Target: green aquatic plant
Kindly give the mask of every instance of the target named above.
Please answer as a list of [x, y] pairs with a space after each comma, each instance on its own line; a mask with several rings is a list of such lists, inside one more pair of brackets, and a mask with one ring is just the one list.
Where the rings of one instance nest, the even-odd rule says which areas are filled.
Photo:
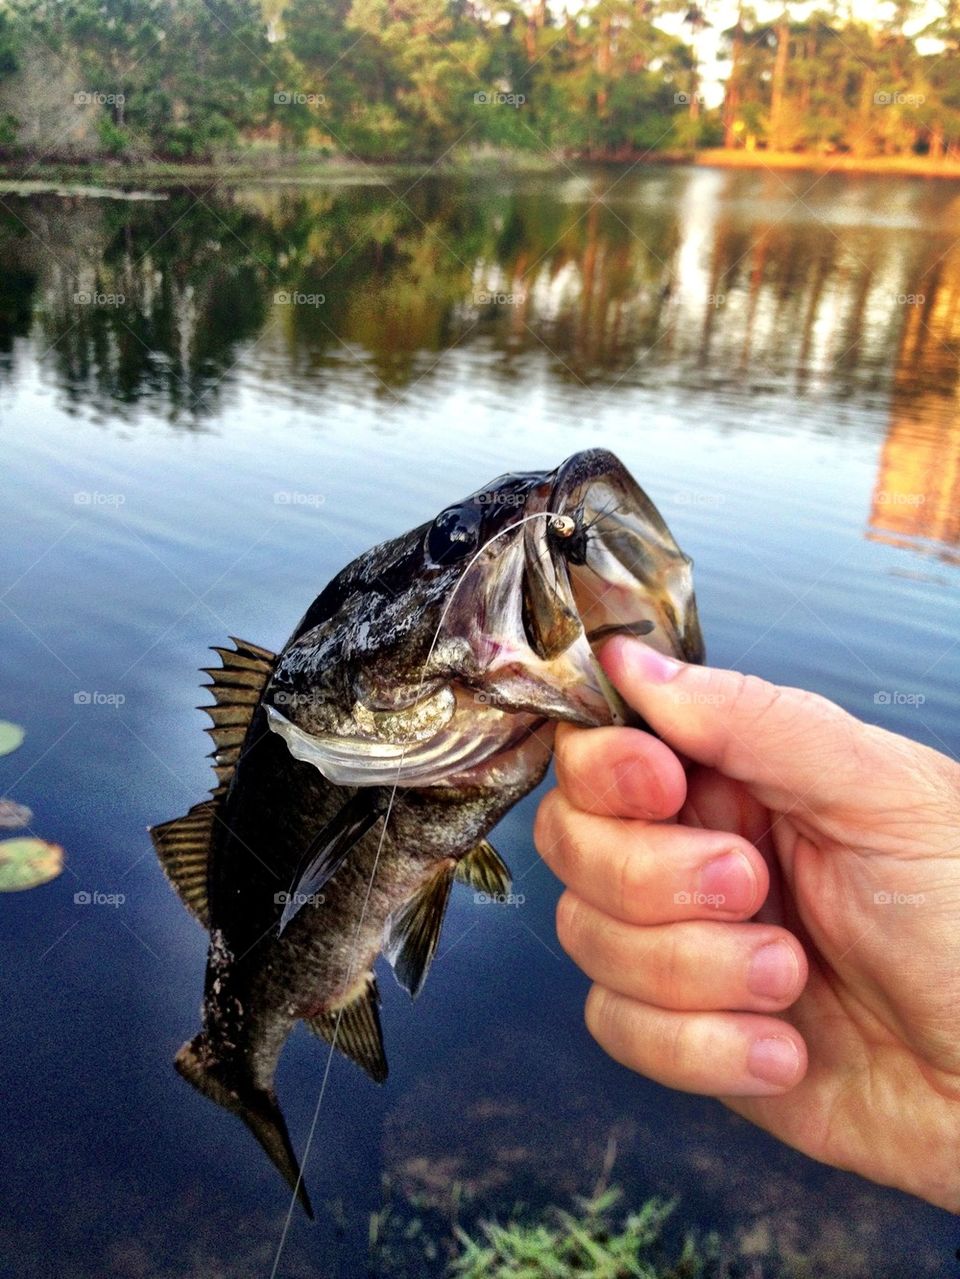
[[18, 828], [28, 825], [32, 818], [32, 812], [26, 805], [20, 804], [13, 800], [0, 796], [0, 828]]
[[6, 755], [19, 748], [25, 738], [25, 731], [20, 726], [7, 721], [0, 721], [0, 755]]
[[491, 1222], [481, 1224], [479, 1237], [459, 1228], [456, 1233], [463, 1251], [451, 1264], [449, 1274], [460, 1279], [615, 1279], [701, 1279], [711, 1258], [688, 1236], [677, 1258], [668, 1260], [662, 1238], [663, 1228], [676, 1202], [653, 1197], [615, 1225], [612, 1213], [622, 1199], [622, 1191], [612, 1186], [578, 1202], [578, 1214], [554, 1209], [549, 1221], [541, 1220], [531, 1223], [511, 1222], [504, 1226]]
[[[17, 892], [43, 884], [57, 877], [63, 869], [63, 848], [36, 837], [17, 837], [0, 840], [0, 892]], [[0, 827], [13, 828], [27, 825], [32, 817], [31, 809], [8, 798], [0, 798]], [[0, 757], [18, 749], [25, 737], [25, 730], [18, 725], [0, 720]]]
[[0, 892], [22, 891], [50, 881], [61, 873], [63, 865], [63, 851], [61, 847], [38, 838], [21, 837], [0, 841]]

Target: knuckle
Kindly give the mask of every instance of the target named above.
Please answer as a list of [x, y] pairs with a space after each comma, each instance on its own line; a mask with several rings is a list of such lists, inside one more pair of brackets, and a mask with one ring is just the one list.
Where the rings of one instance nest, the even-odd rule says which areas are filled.
[[583, 741], [578, 731], [565, 734], [555, 755], [555, 764], [559, 788], [564, 797], [573, 805], [588, 812], [607, 811], [607, 807], [603, 802], [603, 795], [598, 792], [598, 782], [601, 778], [596, 771], [589, 768], [591, 760], [591, 744]]
[[695, 1022], [689, 1016], [675, 1016], [664, 1026], [663, 1057], [666, 1069], [673, 1078], [684, 1079], [693, 1074], [700, 1054], [700, 1039]]
[[541, 856], [549, 863], [554, 863], [560, 825], [558, 809], [560, 801], [559, 793], [552, 789], [540, 802], [535, 816], [533, 830], [534, 844]]
[[734, 685], [730, 694], [734, 718], [750, 722], [763, 719], [776, 704], [783, 690], [779, 686], [769, 683], [756, 675], [739, 673], [735, 674]]
[[613, 878], [615, 885], [615, 898], [618, 916], [623, 919], [633, 919], [637, 916], [638, 902], [642, 901], [643, 887], [642, 861], [631, 841], [624, 841], [614, 855], [613, 864]]
[[583, 931], [583, 915], [582, 904], [574, 894], [565, 891], [558, 901], [556, 911], [556, 929], [558, 938], [565, 951], [572, 957], [574, 951], [578, 950], [578, 943]]
[[774, 684], [756, 676], [733, 673], [725, 695], [728, 706], [731, 730], [720, 745], [715, 767], [731, 776], [740, 776], [751, 769], [760, 752], [773, 751], [787, 759], [810, 762], [820, 758], [827, 769], [835, 762], [842, 771], [849, 769], [850, 756], [856, 744], [856, 734], [850, 732], [854, 720], [828, 698], [808, 690]]
[[584, 1016], [586, 1027], [593, 1038], [602, 1044], [609, 1038], [613, 1019], [613, 1007], [611, 993], [601, 986], [594, 984], [589, 991], [584, 1008]]
[[775, 717], [778, 725], [788, 732], [796, 724], [803, 724], [812, 719], [833, 719], [844, 714], [833, 702], [819, 694], [808, 690], [774, 684], [757, 676], [737, 674], [731, 697], [733, 716], [746, 727], [761, 725]]
[[684, 943], [681, 930], [669, 927], [666, 931], [666, 940], [652, 951], [649, 961], [652, 967], [651, 975], [655, 983], [659, 999], [665, 1006], [672, 1007], [681, 1004], [686, 984], [686, 976], [688, 968], [686, 947]]
[[726, 696], [730, 706], [730, 722], [737, 726], [737, 731], [727, 737], [721, 749], [718, 766], [722, 772], [736, 774], [739, 770], [739, 762], [753, 750], [754, 734], [766, 724], [786, 693], [785, 689], [754, 675], [732, 672]]
[[576, 736], [570, 732], [556, 735], [554, 749], [554, 761], [559, 788], [565, 792], [569, 790], [574, 777], [574, 767], [576, 756]]

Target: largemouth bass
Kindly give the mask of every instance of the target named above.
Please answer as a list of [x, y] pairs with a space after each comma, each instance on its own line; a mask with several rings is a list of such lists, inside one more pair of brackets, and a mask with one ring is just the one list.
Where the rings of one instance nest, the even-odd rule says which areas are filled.
[[508, 893], [511, 873], [485, 837], [504, 814], [543, 779], [557, 721], [599, 726], [623, 721], [626, 712], [594, 655], [606, 636], [626, 632], [687, 661], [704, 660], [689, 561], [654, 506], [613, 453], [592, 449], [575, 455], [554, 471], [505, 475], [399, 538], [373, 548], [342, 570], [316, 598], [279, 655], [244, 641], [216, 649], [223, 666], [209, 669], [216, 788], [184, 816], [151, 829], [158, 858], [185, 903], [210, 933], [201, 1031], [177, 1054], [176, 1067], [196, 1088], [244, 1120], [311, 1216], [312, 1211], [273, 1085], [279, 1053], [298, 1019], [380, 1082], [387, 1076], [374, 965], [382, 953], [412, 996], [420, 990], [436, 949], [452, 883], [457, 878], [493, 896]]

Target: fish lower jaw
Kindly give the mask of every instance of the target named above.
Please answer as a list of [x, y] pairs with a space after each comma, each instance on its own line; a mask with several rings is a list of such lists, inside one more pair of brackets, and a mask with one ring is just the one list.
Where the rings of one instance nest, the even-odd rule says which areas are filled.
[[442, 788], [463, 789], [515, 786], [529, 781], [531, 787], [535, 785], [546, 768], [552, 753], [556, 723], [544, 717], [525, 724], [499, 749], [480, 763], [445, 777]]

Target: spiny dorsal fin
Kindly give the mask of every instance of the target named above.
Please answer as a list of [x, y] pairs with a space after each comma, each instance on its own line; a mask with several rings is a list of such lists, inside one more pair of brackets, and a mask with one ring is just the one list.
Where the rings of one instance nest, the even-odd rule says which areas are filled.
[[512, 883], [511, 872], [490, 843], [484, 838], [458, 862], [455, 875], [456, 879], [467, 884], [477, 892], [485, 893], [492, 898], [502, 898], [508, 894]]
[[222, 786], [213, 791], [211, 798], [195, 805], [184, 816], [150, 828], [150, 835], [163, 870], [185, 904], [204, 926], [210, 928], [207, 897], [207, 879], [209, 852], [214, 821], [227, 787]]
[[415, 998], [421, 989], [437, 946], [454, 875], [455, 863], [451, 860], [444, 862], [426, 883], [406, 902], [393, 913], [388, 922], [388, 931], [384, 954], [393, 967], [397, 980]]
[[214, 698], [214, 705], [198, 707], [210, 716], [214, 726], [205, 730], [211, 735], [214, 743], [214, 767], [218, 786], [228, 786], [233, 775], [247, 728], [276, 663], [276, 655], [268, 649], [231, 636], [235, 649], [215, 646], [212, 650], [220, 656], [223, 666], [216, 668], [203, 668], [203, 673], [210, 675], [211, 681], [203, 686]]
[[328, 1043], [335, 1043], [336, 1048], [363, 1068], [376, 1083], [384, 1083], [388, 1073], [379, 1014], [379, 995], [375, 979], [372, 974], [366, 974], [359, 994], [340, 1009], [331, 1010], [307, 1020], [307, 1026]]
[[214, 824], [233, 775], [248, 725], [276, 661], [275, 655], [265, 648], [231, 637], [236, 649], [214, 648], [222, 660], [222, 667], [204, 669], [211, 677], [210, 689], [215, 699], [213, 707], [202, 707], [214, 720], [214, 727], [205, 731], [212, 733], [215, 742], [214, 763], [217, 785], [211, 792], [211, 798], [193, 806], [186, 815], [150, 828], [150, 835], [164, 871], [185, 904], [204, 926], [209, 928], [207, 889], [209, 853]]

